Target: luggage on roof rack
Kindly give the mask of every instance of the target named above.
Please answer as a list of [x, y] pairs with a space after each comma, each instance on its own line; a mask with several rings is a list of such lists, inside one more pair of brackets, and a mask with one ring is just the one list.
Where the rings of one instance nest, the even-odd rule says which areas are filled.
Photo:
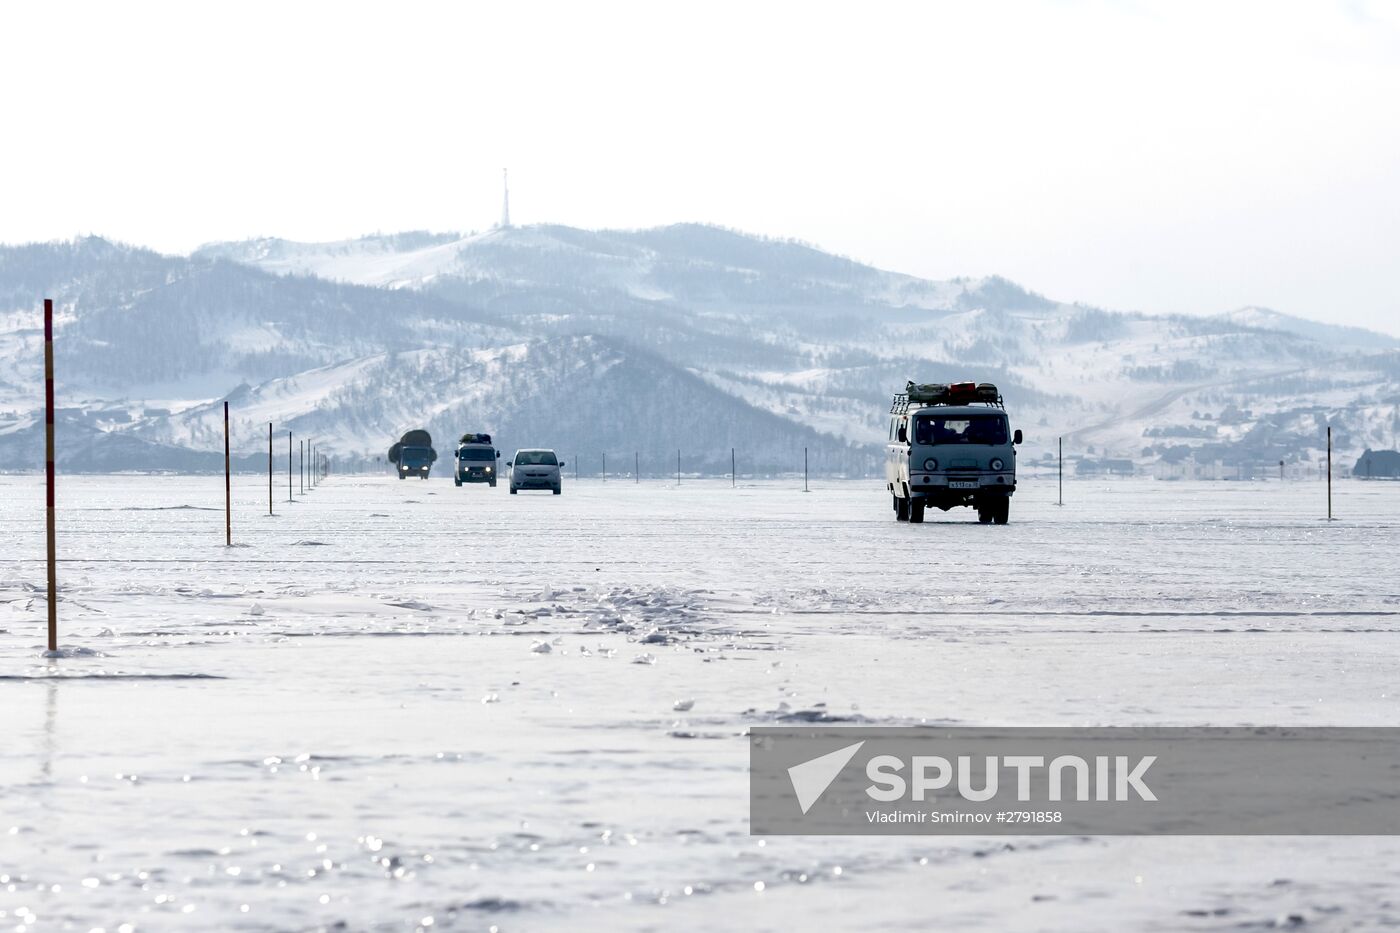
[[904, 414], [911, 406], [930, 405], [955, 405], [979, 403], [1003, 407], [1002, 399], [996, 385], [989, 383], [964, 382], [948, 384], [936, 383], [918, 384], [908, 381], [905, 392], [895, 395], [891, 410], [892, 414]]
[[921, 403], [943, 403], [947, 401], [950, 391], [950, 386], [946, 384], [931, 383], [927, 384], [917, 384], [911, 381], [907, 385], [905, 394], [910, 402]]
[[465, 433], [460, 440], [460, 444], [492, 444], [491, 435], [486, 433]]

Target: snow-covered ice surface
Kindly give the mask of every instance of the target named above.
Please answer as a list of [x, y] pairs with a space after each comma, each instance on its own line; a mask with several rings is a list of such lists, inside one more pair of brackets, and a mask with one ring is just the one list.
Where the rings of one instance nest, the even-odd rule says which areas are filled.
[[43, 659], [43, 481], [0, 476], [0, 696], [0, 930], [187, 929], [880, 929], [1237, 930], [1306, 923], [1311, 929], [1370, 928], [1400, 919], [1400, 841], [1387, 838], [749, 837], [746, 729], [781, 722], [1026, 725], [1249, 724], [1394, 725], [1400, 602], [1400, 484], [1338, 483], [1337, 522], [1326, 524], [1322, 483], [1069, 483], [1060, 509], [1050, 481], [1025, 482], [1008, 527], [979, 526], [964, 509], [912, 526], [895, 522], [879, 482], [798, 484], [566, 482], [563, 497], [379, 477], [338, 476], [290, 505], [282, 484], [270, 518], [262, 478], [236, 478], [235, 549], [224, 548], [220, 477], [63, 477], [60, 488], [61, 624], [69, 658]]

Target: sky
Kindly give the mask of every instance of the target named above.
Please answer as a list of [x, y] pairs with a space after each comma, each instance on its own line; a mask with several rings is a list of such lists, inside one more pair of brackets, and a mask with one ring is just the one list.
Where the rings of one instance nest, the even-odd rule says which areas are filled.
[[483, 230], [499, 218], [501, 167], [510, 167], [513, 221], [630, 228], [696, 221], [800, 240], [885, 268], [936, 279], [999, 274], [1060, 300], [1151, 312], [1213, 313], [1248, 305], [1400, 333], [1400, 2], [1198, 2], [650, 3], [56, 2], [0, 6], [0, 242], [15, 243], [96, 234], [169, 252], [260, 235], [322, 241], [397, 230]]

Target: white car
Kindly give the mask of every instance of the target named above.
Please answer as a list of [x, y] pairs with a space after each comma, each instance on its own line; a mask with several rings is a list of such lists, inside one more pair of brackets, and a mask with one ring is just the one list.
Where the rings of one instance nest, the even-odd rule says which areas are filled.
[[517, 451], [511, 461], [507, 461], [506, 466], [511, 468], [509, 492], [513, 495], [521, 489], [550, 489], [556, 496], [562, 493], [561, 468], [564, 464], [551, 449], [523, 449]]

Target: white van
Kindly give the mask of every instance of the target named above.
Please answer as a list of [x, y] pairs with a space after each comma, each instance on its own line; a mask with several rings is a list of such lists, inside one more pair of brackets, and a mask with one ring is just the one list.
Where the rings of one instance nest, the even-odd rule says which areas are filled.
[[550, 449], [520, 449], [506, 465], [511, 469], [509, 492], [513, 495], [521, 489], [551, 489], [554, 495], [559, 495], [562, 491], [561, 469], [565, 464], [558, 460], [554, 451]]
[[1016, 446], [1022, 442], [1022, 431], [1010, 429], [1002, 398], [995, 385], [967, 383], [917, 385], [910, 382], [905, 393], [894, 395], [886, 463], [887, 488], [891, 493], [897, 520], [922, 523], [927, 505], [946, 511], [956, 506], [971, 506], [982, 523], [1006, 524], [1009, 520], [1009, 505], [1016, 488]]
[[489, 434], [469, 433], [463, 435], [454, 455], [454, 484], [459, 487], [466, 483], [487, 483], [494, 488], [497, 483], [496, 461], [500, 459], [500, 452], [494, 448]]

